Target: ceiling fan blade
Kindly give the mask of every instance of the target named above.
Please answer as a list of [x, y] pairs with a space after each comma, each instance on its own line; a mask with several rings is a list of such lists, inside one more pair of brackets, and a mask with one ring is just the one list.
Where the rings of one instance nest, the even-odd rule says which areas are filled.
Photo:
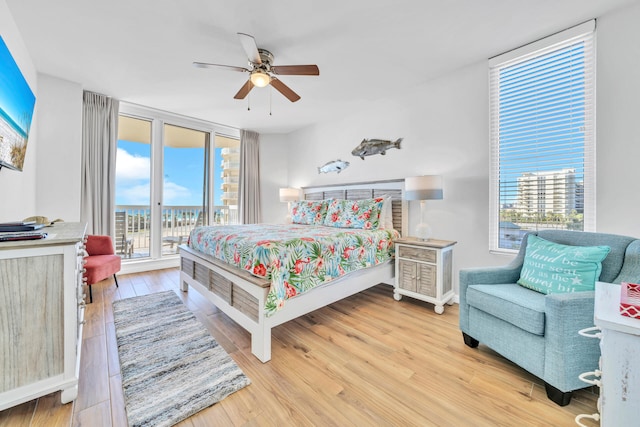
[[319, 68], [315, 65], [282, 65], [278, 66], [272, 66], [271, 71], [276, 74], [283, 75], [319, 75]]
[[243, 33], [237, 33], [240, 41], [244, 50], [247, 55], [248, 59], [253, 63], [261, 64], [262, 63], [257, 46], [257, 45], [253, 36]]
[[300, 98], [300, 96], [287, 86], [278, 79], [272, 76], [270, 84], [277, 90], [292, 102], [297, 102]]
[[247, 81], [240, 89], [236, 94], [233, 99], [243, 99], [247, 96], [254, 86], [251, 80], [247, 80]]
[[193, 62], [193, 66], [200, 68], [224, 68], [236, 71], [245, 72], [250, 72], [250, 70], [246, 68], [242, 67], [226, 65], [208, 63], [198, 62]]

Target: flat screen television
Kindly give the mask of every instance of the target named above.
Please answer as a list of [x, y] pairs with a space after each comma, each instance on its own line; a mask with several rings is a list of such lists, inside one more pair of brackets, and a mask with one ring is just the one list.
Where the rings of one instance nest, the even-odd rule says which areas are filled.
[[23, 167], [35, 103], [35, 97], [12, 56], [1, 36], [0, 37], [0, 168], [5, 167], [16, 170], [21, 171]]

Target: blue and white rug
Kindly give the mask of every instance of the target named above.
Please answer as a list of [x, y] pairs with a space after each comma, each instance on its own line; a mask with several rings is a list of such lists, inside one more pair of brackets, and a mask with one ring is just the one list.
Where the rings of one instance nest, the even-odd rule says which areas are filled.
[[208, 331], [186, 307], [173, 291], [164, 292], [120, 300], [113, 303], [114, 320], [126, 409], [129, 426], [172, 426], [248, 385], [250, 381], [226, 352], [213, 338]]

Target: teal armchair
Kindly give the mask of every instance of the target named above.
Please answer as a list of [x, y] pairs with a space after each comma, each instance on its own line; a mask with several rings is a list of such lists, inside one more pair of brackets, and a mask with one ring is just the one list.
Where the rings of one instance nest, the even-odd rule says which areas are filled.
[[[579, 374], [597, 369], [600, 353], [598, 341], [578, 335], [579, 330], [593, 326], [594, 308], [594, 291], [544, 295], [516, 284], [523, 264], [527, 239], [527, 235], [516, 258], [505, 267], [466, 269], [460, 270], [460, 314], [459, 323], [465, 344], [475, 349], [481, 342], [544, 381], [547, 396], [558, 405], [564, 406], [570, 402], [572, 391], [589, 386], [577, 378]], [[600, 281], [614, 283], [625, 281], [636, 282], [640, 280], [640, 240], [630, 237], [610, 234], [557, 230], [541, 230], [535, 234], [547, 240], [567, 245], [582, 246], [607, 245], [612, 249], [602, 263]]]

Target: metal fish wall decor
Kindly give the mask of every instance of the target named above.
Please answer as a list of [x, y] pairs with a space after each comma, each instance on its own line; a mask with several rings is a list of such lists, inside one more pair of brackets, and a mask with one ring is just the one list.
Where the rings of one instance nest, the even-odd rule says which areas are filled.
[[400, 149], [403, 138], [399, 138], [395, 141], [376, 139], [364, 139], [357, 147], [352, 150], [352, 155], [361, 157], [364, 161], [364, 156], [369, 156], [377, 154], [385, 155], [387, 149], [391, 148], [395, 148]]
[[339, 173], [348, 167], [350, 163], [339, 159], [332, 161], [328, 162], [322, 166], [318, 167], [318, 173], [324, 173], [335, 172]]

